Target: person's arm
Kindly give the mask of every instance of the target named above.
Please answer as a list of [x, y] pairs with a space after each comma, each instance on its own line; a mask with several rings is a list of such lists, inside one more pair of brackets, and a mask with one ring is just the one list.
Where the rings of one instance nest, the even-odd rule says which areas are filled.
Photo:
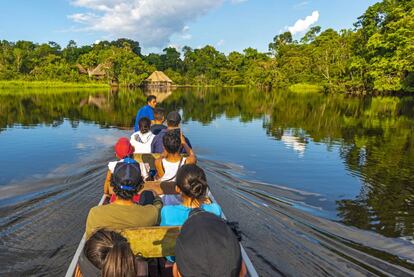
[[110, 186], [110, 182], [112, 174], [110, 170], [108, 170], [104, 185], [104, 194], [108, 196], [112, 195], [113, 193], [112, 187]]
[[155, 166], [157, 173], [157, 179], [159, 179], [164, 176], [165, 173], [162, 165], [162, 161], [163, 157], [161, 155], [161, 157], [155, 160]]
[[187, 158], [185, 162], [187, 164], [194, 164], [198, 161], [197, 160], [196, 156], [194, 152], [188, 145], [184, 136], [182, 132], [180, 134], [181, 139], [181, 143], [184, 149], [189, 156]]

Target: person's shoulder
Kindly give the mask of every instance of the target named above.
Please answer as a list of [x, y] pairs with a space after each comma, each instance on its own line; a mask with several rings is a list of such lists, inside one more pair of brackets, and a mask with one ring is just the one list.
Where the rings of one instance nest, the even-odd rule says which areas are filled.
[[216, 203], [212, 203], [208, 204], [205, 204], [203, 205], [203, 209], [206, 211], [211, 212], [215, 214], [220, 216], [222, 214], [222, 210], [220, 206]]
[[112, 174], [116, 166], [119, 161], [113, 161], [108, 163], [108, 168], [111, 172]]

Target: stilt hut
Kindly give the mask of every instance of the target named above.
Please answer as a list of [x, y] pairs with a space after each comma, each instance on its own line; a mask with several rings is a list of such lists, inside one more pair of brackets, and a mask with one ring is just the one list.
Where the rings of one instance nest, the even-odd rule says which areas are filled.
[[172, 87], [173, 86], [173, 82], [166, 74], [161, 71], [154, 71], [144, 82], [144, 87], [148, 89], [168, 89]]

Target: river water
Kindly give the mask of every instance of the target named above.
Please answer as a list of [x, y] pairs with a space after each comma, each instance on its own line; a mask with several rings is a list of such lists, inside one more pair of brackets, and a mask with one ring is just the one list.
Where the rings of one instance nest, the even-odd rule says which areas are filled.
[[[307, 93], [271, 92], [242, 89], [183, 89], [167, 93], [157, 93], [160, 105], [169, 110], [178, 109], [183, 116], [183, 132], [190, 138], [202, 166], [207, 172], [212, 191], [229, 219], [239, 222], [243, 235], [243, 244], [261, 276], [348, 276], [385, 275], [409, 276], [414, 274], [414, 97], [351, 98], [341, 95], [327, 95]], [[119, 92], [45, 89], [20, 91], [0, 91], [0, 276], [60, 276], [64, 274], [83, 232], [88, 210], [99, 202], [108, 161], [114, 160], [113, 145], [120, 136], [129, 136], [136, 110], [144, 104], [146, 96], [142, 91], [123, 91]]]

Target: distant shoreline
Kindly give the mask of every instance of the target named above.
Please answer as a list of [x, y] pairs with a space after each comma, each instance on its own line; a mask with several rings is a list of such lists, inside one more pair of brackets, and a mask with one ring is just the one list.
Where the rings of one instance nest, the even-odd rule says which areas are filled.
[[14, 80], [7, 81], [3, 80], [4, 81], [0, 81], [0, 89], [5, 89], [28, 88], [110, 88], [109, 84], [104, 83], [90, 82], [74, 82], [52, 81], [36, 81]]

